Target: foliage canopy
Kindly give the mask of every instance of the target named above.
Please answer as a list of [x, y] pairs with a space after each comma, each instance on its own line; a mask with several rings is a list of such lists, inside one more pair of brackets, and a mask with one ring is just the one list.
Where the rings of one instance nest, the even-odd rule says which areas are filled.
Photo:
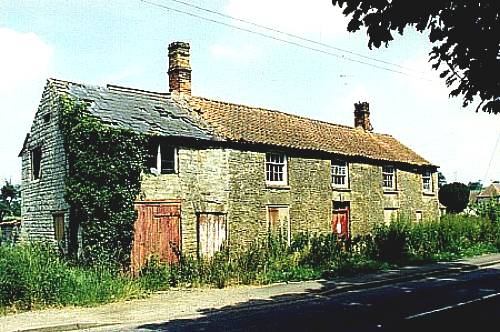
[[441, 70], [440, 78], [445, 78], [446, 85], [451, 89], [450, 96], [463, 96], [463, 107], [469, 105], [477, 96], [481, 100], [475, 111], [482, 107], [483, 111], [496, 114], [500, 113], [500, 47], [500, 2], [496, 0], [477, 1], [463, 0], [438, 0], [427, 2], [399, 0], [332, 0], [333, 5], [341, 6], [345, 16], [350, 16], [350, 21], [346, 30], [353, 32], [358, 31], [362, 26], [366, 27], [369, 38], [368, 46], [378, 48], [384, 43], [386, 47], [393, 38], [393, 32], [403, 33], [406, 27], [412, 27], [421, 32], [428, 31], [428, 37], [433, 46], [429, 54], [433, 69]]
[[469, 201], [469, 197], [470, 191], [468, 186], [462, 183], [456, 182], [452, 182], [454, 183], [447, 184], [441, 187], [439, 191], [439, 202], [445, 206], [446, 206], [448, 212], [453, 213], [458, 213], [463, 211], [467, 206]]

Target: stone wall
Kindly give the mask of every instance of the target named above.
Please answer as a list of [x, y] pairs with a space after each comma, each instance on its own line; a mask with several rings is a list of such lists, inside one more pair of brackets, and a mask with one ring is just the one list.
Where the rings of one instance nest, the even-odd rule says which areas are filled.
[[181, 200], [182, 240], [182, 251], [195, 252], [197, 247], [196, 212], [228, 212], [229, 190], [229, 171], [228, 167], [229, 151], [221, 148], [202, 148], [178, 147], [178, 163], [177, 172], [172, 174], [143, 174], [141, 187], [140, 200]]
[[[67, 237], [68, 206], [64, 199], [64, 178], [67, 171], [67, 166], [62, 137], [59, 130], [58, 117], [57, 96], [47, 85], [43, 93], [39, 107], [32, 124], [29, 137], [22, 154], [22, 174], [21, 193], [22, 197], [21, 212], [22, 216], [21, 233], [21, 239], [33, 241], [55, 241], [54, 232], [53, 215], [65, 213], [65, 228]], [[41, 167], [41, 177], [36, 180], [32, 179], [32, 171], [31, 150], [40, 146], [42, 150]]]
[[421, 212], [424, 219], [436, 219], [439, 215], [437, 196], [437, 175], [433, 175], [434, 192], [423, 194], [422, 189], [422, 179], [419, 172], [402, 169], [396, 169], [397, 186], [395, 191], [386, 192], [382, 187], [382, 166], [356, 162], [349, 162], [349, 187], [344, 189], [332, 188], [330, 174], [330, 160], [323, 157], [308, 157], [295, 153], [288, 153], [288, 184], [283, 186], [267, 186], [265, 176], [265, 151], [214, 147], [204, 148], [180, 147], [178, 151], [178, 174], [143, 175], [141, 199], [148, 200], [174, 199], [182, 200], [182, 233], [183, 251], [192, 253], [197, 249], [196, 212], [227, 212], [228, 220], [229, 243], [234, 248], [243, 246], [257, 239], [266, 239], [269, 229], [267, 211], [268, 206], [288, 206], [290, 218], [292, 235], [302, 232], [331, 232], [332, 206], [334, 201], [350, 202], [350, 231], [352, 235], [368, 233], [376, 223], [384, 222], [384, 208], [397, 209], [399, 217], [415, 220], [417, 211]]

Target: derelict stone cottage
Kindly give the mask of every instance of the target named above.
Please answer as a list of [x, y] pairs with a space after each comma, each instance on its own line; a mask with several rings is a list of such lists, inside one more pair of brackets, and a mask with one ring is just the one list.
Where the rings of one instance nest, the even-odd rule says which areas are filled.
[[[69, 220], [68, 205], [64, 199], [64, 177], [67, 165], [57, 111], [58, 97], [63, 94], [89, 104], [88, 113], [107, 124], [129, 129], [153, 136], [149, 148], [148, 171], [141, 175], [141, 192], [135, 204], [138, 214], [133, 250], [144, 253], [154, 249], [138, 250], [139, 245], [146, 246], [153, 241], [173, 242], [185, 252], [211, 255], [225, 240], [234, 249], [269, 233], [280, 232], [288, 241], [295, 234], [304, 231], [333, 232], [346, 235], [368, 232], [374, 223], [388, 222], [400, 216], [414, 221], [437, 218], [439, 214], [436, 167], [391, 136], [372, 132], [369, 104], [365, 102], [354, 104], [354, 127], [333, 124], [272, 110], [230, 103], [194, 96], [191, 92], [190, 46], [186, 43], [176, 42], [169, 45], [169, 92], [152, 92], [110, 85], [103, 87], [49, 79], [44, 90], [38, 111], [20, 154], [22, 158], [22, 237], [32, 240], [47, 239], [67, 243], [69, 224], [79, 221]], [[169, 246], [163, 246], [161, 255], [168, 258], [171, 254]], [[164, 230], [154, 237], [143, 229]]]

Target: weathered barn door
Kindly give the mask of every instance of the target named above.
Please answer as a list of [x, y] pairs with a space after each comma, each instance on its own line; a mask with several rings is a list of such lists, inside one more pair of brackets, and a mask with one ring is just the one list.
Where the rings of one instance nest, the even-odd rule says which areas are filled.
[[349, 202], [334, 202], [333, 206], [332, 217], [332, 230], [334, 234], [337, 234], [337, 236], [346, 238], [349, 237]]
[[138, 213], [138, 218], [134, 226], [134, 237], [132, 246], [131, 261], [131, 267], [134, 272], [138, 272], [146, 263], [150, 258], [154, 257], [158, 259], [162, 262], [170, 263], [177, 262], [181, 243], [180, 224], [180, 216], [181, 206], [180, 202], [169, 202], [148, 201], [135, 203], [135, 206]]
[[208, 257], [212, 257], [215, 253], [221, 249], [227, 238], [227, 215], [222, 213], [199, 213], [197, 217], [198, 221], [198, 244], [200, 256]]

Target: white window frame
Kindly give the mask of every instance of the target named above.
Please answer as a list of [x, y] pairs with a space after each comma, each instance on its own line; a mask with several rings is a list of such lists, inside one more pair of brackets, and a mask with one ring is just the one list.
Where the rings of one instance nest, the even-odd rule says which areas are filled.
[[433, 187], [432, 172], [430, 171], [424, 171], [422, 175], [422, 188], [424, 192], [431, 192], [433, 191]]
[[[389, 190], [395, 190], [396, 188], [396, 168], [392, 165], [384, 165], [386, 166], [382, 166], [382, 185], [384, 189]], [[390, 185], [389, 186], [385, 185], [390, 181]]]
[[[265, 158], [266, 158], [265, 163], [265, 170], [266, 184], [275, 185], [287, 185], [288, 181], [288, 177], [287, 175], [288, 171], [288, 167], [287, 156], [285, 153], [275, 152], [267, 152]], [[269, 178], [272, 177], [273, 171], [268, 171], [268, 166], [275, 167], [282, 167], [282, 180], [273, 180]], [[271, 161], [269, 160], [271, 156], [277, 156], [282, 158], [283, 162]]]
[[[338, 188], [349, 188], [349, 163], [346, 161], [335, 159], [331, 161], [331, 182], [333, 187]], [[338, 183], [340, 184], [335, 183], [337, 178], [342, 183]]]
[[150, 169], [151, 173], [159, 175], [160, 174], [171, 174], [178, 173], [178, 148], [174, 146], [174, 168], [173, 172], [168, 172], [162, 173], [162, 167], [161, 161], [162, 163], [161, 152], [161, 147], [162, 143], [157, 143], [156, 166], [156, 168], [152, 168]]

